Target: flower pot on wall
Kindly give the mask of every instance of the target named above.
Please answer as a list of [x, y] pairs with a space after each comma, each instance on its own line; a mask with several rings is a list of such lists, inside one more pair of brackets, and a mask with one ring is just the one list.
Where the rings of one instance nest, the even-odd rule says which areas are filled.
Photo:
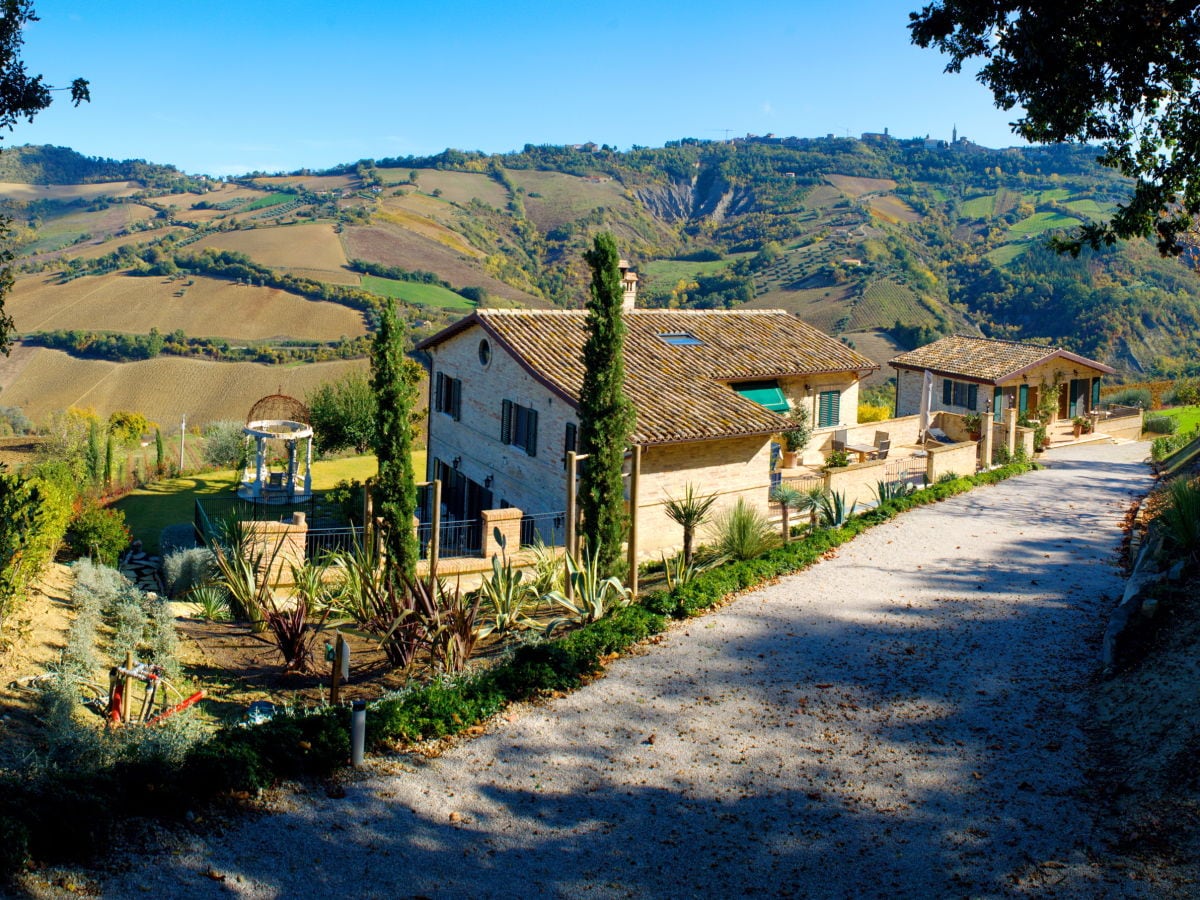
[[782, 468], [795, 468], [798, 463], [798, 451], [782, 451]]

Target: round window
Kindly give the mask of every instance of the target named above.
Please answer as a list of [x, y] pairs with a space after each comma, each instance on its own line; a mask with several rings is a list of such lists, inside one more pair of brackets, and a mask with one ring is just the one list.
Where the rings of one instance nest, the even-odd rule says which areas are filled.
[[485, 339], [480, 341], [478, 348], [478, 358], [481, 365], [485, 367], [489, 364], [491, 356], [491, 351], [489, 342]]

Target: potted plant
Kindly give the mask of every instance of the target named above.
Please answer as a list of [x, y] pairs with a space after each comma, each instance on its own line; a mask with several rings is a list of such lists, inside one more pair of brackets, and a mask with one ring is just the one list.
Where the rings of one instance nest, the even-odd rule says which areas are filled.
[[1072, 419], [1074, 437], [1078, 439], [1081, 435], [1091, 433], [1093, 425], [1092, 421], [1089, 417], [1080, 415]]
[[782, 468], [794, 468], [797, 464], [798, 454], [806, 448], [811, 436], [808, 411], [802, 407], [793, 407], [790, 411], [789, 417], [793, 423], [791, 428], [781, 433], [783, 448]]
[[982, 430], [982, 414], [977, 412], [975, 413], [967, 413], [963, 415], [963, 422], [969, 434], [970, 440], [977, 441], [981, 438]]

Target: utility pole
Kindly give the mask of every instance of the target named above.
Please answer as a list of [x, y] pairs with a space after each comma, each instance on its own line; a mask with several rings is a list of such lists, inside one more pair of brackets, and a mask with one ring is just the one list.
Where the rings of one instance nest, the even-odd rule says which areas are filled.
[[182, 476], [184, 469], [184, 455], [186, 428], [186, 413], [182, 415], [180, 438], [180, 449], [179, 472]]

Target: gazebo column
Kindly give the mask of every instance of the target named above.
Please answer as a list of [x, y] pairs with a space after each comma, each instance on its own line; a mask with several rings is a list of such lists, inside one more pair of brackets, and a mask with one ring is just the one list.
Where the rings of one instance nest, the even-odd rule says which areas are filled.
[[304, 485], [304, 493], [306, 497], [311, 496], [312, 490], [312, 478], [311, 474], [312, 456], [312, 436], [310, 435], [306, 440], [306, 461]]
[[297, 470], [296, 440], [292, 439], [286, 441], [288, 458], [287, 467], [287, 476], [286, 480], [289, 501], [294, 499], [295, 486]]
[[253, 493], [255, 497], [261, 497], [263, 493], [263, 486], [265, 479], [265, 462], [264, 445], [265, 439], [260, 435], [255, 435], [256, 453], [256, 472]]

